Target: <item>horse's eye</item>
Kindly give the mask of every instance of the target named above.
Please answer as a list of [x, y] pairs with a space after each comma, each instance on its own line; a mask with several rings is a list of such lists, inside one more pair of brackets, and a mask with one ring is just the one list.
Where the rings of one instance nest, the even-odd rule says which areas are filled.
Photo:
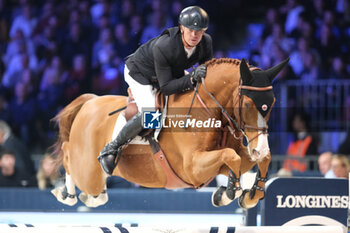
[[242, 142], [245, 147], [249, 146], [248, 145], [248, 140], [246, 136], [245, 135], [242, 139]]
[[245, 105], [245, 108], [250, 108], [250, 105], [247, 103], [243, 104]]

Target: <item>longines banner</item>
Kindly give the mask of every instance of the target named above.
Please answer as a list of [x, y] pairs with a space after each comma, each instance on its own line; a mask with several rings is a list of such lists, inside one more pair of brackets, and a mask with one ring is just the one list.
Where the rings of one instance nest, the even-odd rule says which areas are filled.
[[261, 204], [262, 216], [262, 225], [312, 225], [327, 225], [342, 224], [347, 227], [348, 202], [348, 180], [342, 179], [308, 178], [276, 178], [269, 180], [266, 186], [266, 196], [264, 200]]

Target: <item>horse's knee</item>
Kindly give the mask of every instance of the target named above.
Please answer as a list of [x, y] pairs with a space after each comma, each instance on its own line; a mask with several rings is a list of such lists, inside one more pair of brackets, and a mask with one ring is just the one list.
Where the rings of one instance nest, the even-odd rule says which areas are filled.
[[[222, 161], [230, 167], [230, 169], [236, 173], [239, 171], [241, 163], [241, 159], [240, 156], [233, 150], [228, 148], [224, 150], [222, 154]], [[240, 174], [235, 174], [238, 175]]]
[[240, 164], [241, 159], [239, 155], [232, 149], [228, 148], [226, 148], [222, 153], [222, 158], [224, 162], [229, 162], [227, 161], [235, 162], [239, 162]]

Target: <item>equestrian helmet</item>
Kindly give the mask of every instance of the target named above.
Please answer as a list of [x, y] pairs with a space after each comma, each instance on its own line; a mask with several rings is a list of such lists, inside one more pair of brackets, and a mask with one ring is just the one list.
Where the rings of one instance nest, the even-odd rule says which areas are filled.
[[191, 6], [182, 10], [179, 17], [179, 24], [184, 26], [193, 30], [205, 30], [208, 28], [209, 22], [209, 17], [206, 11], [201, 8], [197, 6]]

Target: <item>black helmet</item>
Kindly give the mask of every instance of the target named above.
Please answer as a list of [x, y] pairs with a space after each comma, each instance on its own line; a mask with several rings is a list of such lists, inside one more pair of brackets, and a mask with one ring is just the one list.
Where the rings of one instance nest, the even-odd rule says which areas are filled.
[[207, 15], [206, 11], [201, 8], [197, 6], [191, 6], [182, 10], [179, 17], [179, 24], [184, 26], [193, 30], [205, 30], [208, 28], [209, 20], [208, 13]]

